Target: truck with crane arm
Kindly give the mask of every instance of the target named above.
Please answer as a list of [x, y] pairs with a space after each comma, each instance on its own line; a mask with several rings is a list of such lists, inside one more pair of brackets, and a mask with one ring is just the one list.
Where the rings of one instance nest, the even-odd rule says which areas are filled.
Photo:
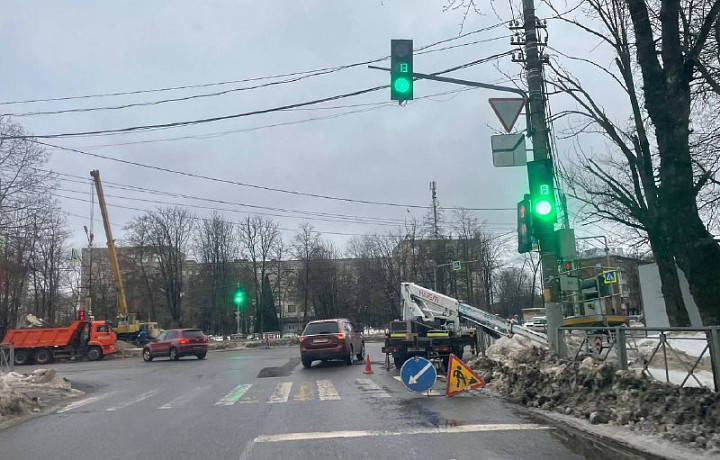
[[99, 170], [94, 170], [89, 173], [93, 179], [95, 186], [107, 241], [108, 251], [108, 257], [117, 289], [117, 298], [118, 306], [117, 323], [115, 326], [115, 331], [119, 340], [128, 341], [133, 341], [137, 339], [140, 329], [144, 327], [150, 337], [155, 337], [159, 334], [160, 330], [156, 322], [141, 322], [136, 319], [136, 314], [128, 311], [123, 281], [109, 219], [104, 193], [100, 176]]
[[[478, 339], [476, 328], [480, 328], [489, 335], [496, 337], [519, 334], [542, 346], [547, 346], [547, 336], [523, 328], [505, 319], [471, 306], [453, 298], [409, 282], [402, 282], [401, 287], [402, 320], [391, 321], [382, 352], [393, 356], [395, 367], [399, 369], [406, 360], [414, 356], [441, 359], [446, 367], [451, 353], [461, 360], [466, 346], [476, 347]], [[475, 328], [461, 327], [461, 322], [472, 324]]]

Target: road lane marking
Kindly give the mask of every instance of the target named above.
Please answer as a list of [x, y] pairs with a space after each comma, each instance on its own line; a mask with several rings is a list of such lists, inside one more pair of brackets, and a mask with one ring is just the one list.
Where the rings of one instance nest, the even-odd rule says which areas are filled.
[[313, 387], [311, 382], [301, 382], [298, 392], [294, 395], [294, 400], [298, 402], [302, 402], [313, 398]]
[[292, 382], [282, 382], [277, 384], [276, 388], [270, 396], [267, 402], [270, 403], [284, 403], [288, 401], [289, 396], [292, 386]]
[[336, 389], [333, 384], [331, 380], [319, 380], [316, 382], [317, 386], [319, 395], [319, 399], [324, 401], [329, 400], [339, 400], [341, 399]]
[[363, 378], [358, 378], [355, 380], [357, 386], [363, 391], [375, 397], [382, 398], [391, 398], [392, 396], [384, 389], [371, 379]]
[[133, 404], [140, 402], [153, 396], [160, 392], [162, 390], [159, 388], [154, 390], [144, 393], [129, 401], [107, 408], [106, 411], [113, 412], [128, 407]]
[[215, 403], [216, 406], [220, 405], [229, 406], [235, 404], [252, 386], [252, 384], [240, 384], [225, 396]]
[[158, 408], [159, 409], [173, 409], [181, 406], [188, 402], [198, 395], [200, 392], [205, 390], [209, 388], [208, 386], [203, 386], [201, 387], [197, 387], [191, 390], [187, 393], [178, 397]]
[[110, 396], [116, 392], [111, 392], [105, 394], [86, 398], [78, 400], [59, 410], [57, 413], [64, 413], [83, 406], [102, 400]]
[[316, 440], [346, 438], [386, 436], [422, 435], [435, 434], [450, 434], [483, 432], [506, 431], [548, 430], [552, 427], [535, 424], [477, 424], [473, 425], [464, 425], [448, 427], [421, 428], [402, 431], [375, 431], [369, 430], [347, 431], [292, 433], [276, 435], [265, 435], [256, 437], [252, 443], [263, 443]]

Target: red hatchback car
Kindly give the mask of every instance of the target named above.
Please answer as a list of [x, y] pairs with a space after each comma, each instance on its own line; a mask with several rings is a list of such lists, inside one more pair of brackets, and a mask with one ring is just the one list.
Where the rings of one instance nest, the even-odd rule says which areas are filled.
[[344, 360], [351, 366], [355, 357], [359, 360], [363, 360], [365, 356], [365, 350], [364, 339], [361, 332], [348, 319], [330, 319], [314, 321], [307, 324], [300, 338], [300, 353], [303, 366], [309, 368], [314, 360]]
[[151, 361], [156, 357], [168, 357], [172, 360], [178, 360], [182, 356], [193, 355], [200, 359], [204, 359], [207, 353], [209, 339], [200, 329], [172, 329], [161, 332], [157, 339], [144, 345], [142, 356], [145, 361]]

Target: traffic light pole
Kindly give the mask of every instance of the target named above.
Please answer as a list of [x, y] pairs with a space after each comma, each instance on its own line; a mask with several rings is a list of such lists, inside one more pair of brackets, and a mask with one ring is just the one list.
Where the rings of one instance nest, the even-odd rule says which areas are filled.
[[[529, 128], [532, 139], [534, 161], [550, 159], [550, 147], [549, 130], [546, 117], [546, 96], [544, 89], [543, 70], [538, 48], [537, 21], [535, 10], [534, 0], [523, 0], [523, 12], [525, 39], [525, 67], [529, 94], [530, 120]], [[563, 318], [562, 305], [560, 301], [560, 292], [558, 266], [554, 228], [554, 222], [543, 222], [533, 228], [539, 241], [543, 278], [545, 307], [548, 332], [548, 339], [555, 352], [562, 356], [566, 353], [564, 342], [560, 339], [558, 329], [562, 324]]]

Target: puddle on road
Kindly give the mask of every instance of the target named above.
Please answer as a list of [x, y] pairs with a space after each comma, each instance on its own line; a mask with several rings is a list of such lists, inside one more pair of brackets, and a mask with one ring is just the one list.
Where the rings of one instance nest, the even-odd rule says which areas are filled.
[[300, 358], [290, 358], [287, 363], [282, 366], [278, 367], [268, 367], [261, 369], [256, 378], [280, 377], [284, 377], [291, 374], [292, 370], [300, 364]]

